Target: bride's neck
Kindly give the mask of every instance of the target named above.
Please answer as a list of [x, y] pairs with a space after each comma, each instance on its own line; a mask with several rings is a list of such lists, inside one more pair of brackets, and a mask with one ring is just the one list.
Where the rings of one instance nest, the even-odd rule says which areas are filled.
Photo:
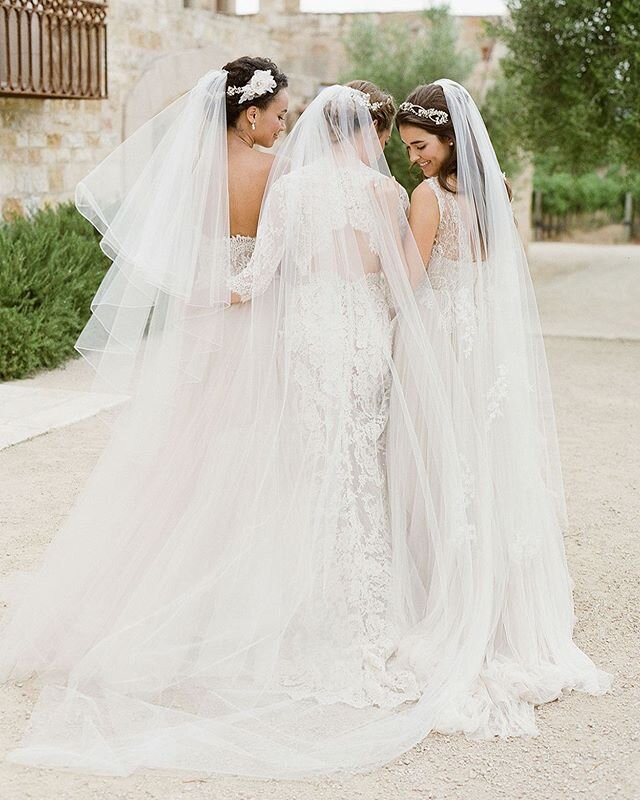
[[227, 138], [229, 148], [253, 149], [254, 141], [248, 133], [235, 128], [229, 128], [227, 132]]

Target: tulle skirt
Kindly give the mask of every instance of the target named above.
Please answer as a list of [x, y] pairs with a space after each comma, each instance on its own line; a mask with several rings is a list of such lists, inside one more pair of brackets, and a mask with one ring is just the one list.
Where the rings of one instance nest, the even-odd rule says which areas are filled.
[[[441, 690], [448, 660], [424, 655], [422, 675], [399, 650], [411, 626], [401, 599], [409, 577], [394, 557], [402, 540], [392, 529], [385, 437], [392, 390], [391, 350], [393, 330], [384, 279], [374, 275], [353, 284], [328, 276], [300, 288], [293, 328], [274, 372], [266, 352], [264, 373], [254, 367], [260, 342], [267, 348], [278, 342], [269, 301], [227, 309], [224, 347], [213, 354], [204, 381], [183, 385], [172, 398], [135, 398], [117, 422], [112, 438], [68, 520], [47, 551], [42, 566], [25, 582], [1, 633], [0, 676], [5, 680], [35, 674], [42, 688], [21, 746], [9, 756], [19, 763], [123, 776], [143, 767], [281, 778], [359, 770], [386, 762], [417, 743], [431, 728], [448, 695]], [[250, 350], [253, 369], [243, 368]]]

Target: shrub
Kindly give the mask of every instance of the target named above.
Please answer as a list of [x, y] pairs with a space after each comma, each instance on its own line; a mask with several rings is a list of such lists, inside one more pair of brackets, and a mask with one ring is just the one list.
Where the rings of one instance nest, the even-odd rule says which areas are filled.
[[110, 263], [100, 249], [98, 234], [88, 222], [78, 214], [72, 203], [41, 210], [29, 218], [16, 218], [0, 227], [0, 380], [8, 380], [27, 376], [40, 369], [59, 366], [75, 354], [73, 346], [90, 313], [90, 303]]
[[623, 215], [625, 192], [632, 192], [635, 204], [640, 204], [640, 174], [636, 172], [622, 171], [618, 168], [612, 168], [605, 174], [590, 172], [576, 175], [566, 172], [552, 172], [543, 167], [537, 169], [534, 178], [534, 189], [542, 192], [544, 213], [562, 216], [568, 214], [593, 214], [597, 212], [606, 212], [612, 219], [621, 220]]

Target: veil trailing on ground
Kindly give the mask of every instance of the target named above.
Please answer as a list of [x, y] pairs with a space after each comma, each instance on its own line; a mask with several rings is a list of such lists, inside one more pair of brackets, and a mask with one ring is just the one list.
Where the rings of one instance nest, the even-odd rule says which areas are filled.
[[[101, 180], [87, 182], [79, 198], [94, 197], [92, 208], [117, 268], [93, 308], [107, 338], [99, 368], [135, 354], [135, 370], [116, 375], [135, 378], [129, 406], [76, 505], [1, 634], [0, 673], [5, 680], [35, 674], [42, 689], [23, 741], [10, 757], [22, 763], [124, 775], [143, 767], [278, 777], [363, 769], [386, 762], [412, 746], [437, 724], [442, 708], [478, 672], [488, 625], [465, 586], [490, 555], [466, 535], [471, 524], [483, 528], [482, 505], [467, 493], [458, 439], [474, 436], [469, 413], [452, 418], [451, 397], [460, 399], [455, 360], [436, 313], [422, 321], [413, 294], [424, 273], [409, 230], [399, 189], [388, 173], [364, 95], [344, 87], [327, 88], [306, 110], [277, 157], [266, 195], [253, 257], [245, 266], [226, 258], [225, 154], [216, 149], [225, 133], [220, 73], [198, 83], [147, 165], [137, 162], [129, 191], [109, 215], [95, 194], [129, 178], [119, 154]], [[393, 319], [402, 319], [406, 351], [405, 372], [427, 400], [417, 420], [409, 411], [392, 360]], [[385, 454], [390, 400], [398, 410], [388, 435], [407, 444], [400, 461]], [[411, 661], [412, 634], [420, 623], [430, 636], [417, 668]], [[467, 467], [482, 475], [470, 443]], [[147, 202], [154, 216], [129, 220]], [[413, 466], [410, 484], [398, 471], [409, 462]], [[184, 370], [196, 348], [199, 369]], [[228, 307], [231, 289], [245, 302]], [[172, 206], [181, 222], [172, 228]]]
[[[438, 309], [443, 326], [450, 333], [465, 390], [464, 401], [470, 404], [475, 422], [484, 477], [469, 472], [469, 486], [483, 480], [490, 503], [490, 525], [484, 531], [490, 538], [490, 560], [485, 571], [477, 571], [468, 587], [490, 620], [484, 658], [477, 677], [460, 705], [450, 704], [442, 730], [461, 730], [476, 736], [535, 734], [534, 705], [557, 698], [563, 690], [575, 689], [600, 694], [611, 682], [572, 641], [574, 618], [569, 575], [562, 541], [566, 515], [557, 436], [544, 345], [532, 283], [500, 167], [480, 113], [466, 88], [445, 79], [434, 82], [442, 87], [455, 133], [457, 172], [456, 192], [437, 191], [441, 221], [437, 256], [435, 248], [429, 267], [430, 282], [422, 302], [426, 316]], [[423, 399], [407, 385], [410, 408], [420, 408]], [[398, 369], [402, 368], [401, 346], [397, 351]]]
[[[167, 135], [177, 148], [141, 195], [150, 167], [138, 164], [139, 178], [113, 215], [99, 217], [117, 267], [115, 303], [98, 302], [96, 316], [109, 335], [105, 366], [135, 352], [134, 387], [128, 409], [70, 517], [52, 544], [26, 596], [0, 634], [0, 675], [5, 679], [36, 675], [42, 687], [26, 736], [10, 758], [21, 763], [122, 775], [144, 767], [268, 777], [289, 777], [365, 769], [393, 759], [436, 728], [464, 727], [464, 712], [487, 715], [493, 700], [489, 689], [477, 704], [477, 684], [496, 625], [491, 582], [504, 576], [504, 554], [494, 532], [493, 486], [485, 455], [486, 434], [477, 430], [447, 331], [408, 228], [401, 196], [386, 167], [364, 95], [345, 87], [329, 87], [307, 108], [278, 154], [270, 177], [252, 258], [245, 265], [229, 257], [225, 153], [215, 151], [225, 133], [220, 73], [199, 83]], [[123, 209], [131, 199], [133, 209], [154, 208], [154, 217], [131, 226]], [[391, 355], [395, 327], [404, 349], [400, 375]], [[422, 315], [414, 297], [417, 286], [433, 313]], [[171, 228], [175, 198], [181, 198], [179, 226]], [[231, 291], [243, 301], [229, 307]]]

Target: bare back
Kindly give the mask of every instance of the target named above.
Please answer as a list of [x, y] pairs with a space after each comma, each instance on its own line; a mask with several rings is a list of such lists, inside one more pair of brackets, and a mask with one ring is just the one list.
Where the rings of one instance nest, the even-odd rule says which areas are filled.
[[228, 176], [230, 229], [231, 235], [256, 236], [260, 210], [269, 174], [273, 161], [273, 156], [251, 148], [231, 134], [228, 134]]

